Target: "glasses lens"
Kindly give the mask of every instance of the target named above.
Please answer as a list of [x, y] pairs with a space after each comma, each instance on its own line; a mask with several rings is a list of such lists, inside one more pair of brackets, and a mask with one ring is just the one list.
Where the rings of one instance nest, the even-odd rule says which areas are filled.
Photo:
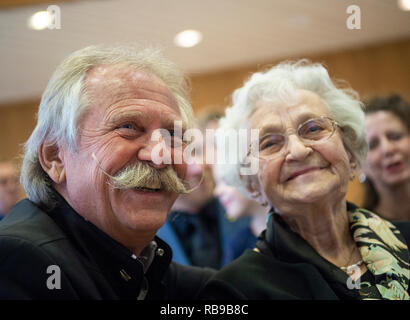
[[261, 139], [259, 143], [259, 155], [263, 157], [264, 156], [268, 156], [276, 153], [280, 151], [282, 148], [284, 144], [285, 140], [284, 136], [280, 134], [268, 134]]
[[306, 122], [299, 128], [298, 133], [299, 137], [305, 140], [312, 141], [317, 141], [329, 138], [333, 132], [333, 124], [331, 120], [326, 118], [320, 118], [316, 119], [313, 119]]

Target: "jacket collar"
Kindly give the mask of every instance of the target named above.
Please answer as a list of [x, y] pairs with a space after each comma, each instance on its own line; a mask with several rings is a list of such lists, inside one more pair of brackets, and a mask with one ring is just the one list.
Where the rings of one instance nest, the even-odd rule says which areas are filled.
[[268, 245], [279, 260], [292, 263], [307, 263], [315, 266], [326, 280], [330, 282], [337, 282], [345, 284], [348, 278], [347, 274], [339, 269], [338, 267], [332, 264], [322, 257], [299, 235], [291, 230], [281, 217], [276, 213], [272, 209], [269, 215], [265, 237]]
[[141, 255], [137, 257], [127, 248], [110, 237], [101, 230], [78, 214], [61, 196], [58, 196], [58, 205], [48, 214], [65, 233], [76, 248], [80, 254], [84, 256], [88, 268], [95, 269], [109, 279], [120, 298], [137, 298], [138, 294], [142, 288], [148, 292], [148, 297], [153, 296], [158, 297], [159, 292], [153, 292], [147, 288], [148, 283], [159, 282], [153, 287], [158, 288], [165, 272], [168, 268], [172, 258], [172, 254], [171, 250], [167, 244], [156, 236], [150, 244], [144, 249]]

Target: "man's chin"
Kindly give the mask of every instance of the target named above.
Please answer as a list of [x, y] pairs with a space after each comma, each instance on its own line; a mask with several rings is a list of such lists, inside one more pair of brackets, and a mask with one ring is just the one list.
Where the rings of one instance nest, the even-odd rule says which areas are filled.
[[156, 232], [165, 223], [167, 216], [168, 212], [162, 209], [142, 208], [135, 210], [131, 210], [128, 208], [121, 212], [119, 219], [121, 220], [121, 224], [126, 226], [132, 230], [146, 232], [147, 230], [151, 230]]

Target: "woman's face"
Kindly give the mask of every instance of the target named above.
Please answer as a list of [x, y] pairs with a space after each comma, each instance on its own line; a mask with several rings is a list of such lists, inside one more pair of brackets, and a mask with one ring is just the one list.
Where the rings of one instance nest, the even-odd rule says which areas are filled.
[[369, 151], [367, 157], [367, 162], [363, 169], [367, 176], [372, 180], [376, 187], [380, 187], [384, 186], [389, 187], [410, 179], [410, 135], [407, 129], [400, 119], [394, 113], [387, 111], [379, 111], [366, 115], [366, 133], [369, 146]]
[[304, 90], [298, 90], [294, 98], [290, 102], [268, 101], [261, 100], [257, 103], [256, 108], [249, 118], [251, 128], [262, 130], [266, 133], [281, 133], [286, 136], [287, 142], [284, 146], [284, 151], [275, 158], [259, 159], [259, 170], [257, 178], [258, 190], [271, 204], [283, 212], [290, 210], [299, 204], [316, 203], [322, 201], [335, 201], [344, 199], [354, 163], [350, 161], [350, 154], [345, 149], [338, 129], [330, 138], [309, 146], [305, 145], [296, 134], [297, 127], [308, 120], [324, 116], [331, 117], [327, 107], [318, 95], [312, 92]]

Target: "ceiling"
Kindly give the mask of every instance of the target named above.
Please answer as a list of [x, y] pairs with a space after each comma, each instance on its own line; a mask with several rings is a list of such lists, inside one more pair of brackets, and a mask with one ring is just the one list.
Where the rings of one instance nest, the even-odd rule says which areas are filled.
[[[172, 0], [84, 0], [61, 2], [54, 1], [49, 4], [58, 4], [61, 10], [61, 29], [36, 31], [27, 28], [27, 20], [34, 12], [47, 9], [48, 3], [7, 8], [0, 10], [0, 104], [39, 97], [54, 69], [63, 58], [73, 51], [91, 44], [138, 41], [144, 43], [162, 45], [166, 56], [177, 63], [191, 75], [211, 72], [298, 55], [320, 53], [396, 40], [410, 36], [410, 12], [399, 11], [395, 0]], [[181, 48], [174, 46], [173, 39], [176, 33], [185, 29], [197, 29], [203, 33], [203, 40], [198, 46], [191, 48]], [[361, 30], [350, 30], [345, 26], [349, 14], [345, 11], [350, 4], [359, 5], [361, 13]]]

